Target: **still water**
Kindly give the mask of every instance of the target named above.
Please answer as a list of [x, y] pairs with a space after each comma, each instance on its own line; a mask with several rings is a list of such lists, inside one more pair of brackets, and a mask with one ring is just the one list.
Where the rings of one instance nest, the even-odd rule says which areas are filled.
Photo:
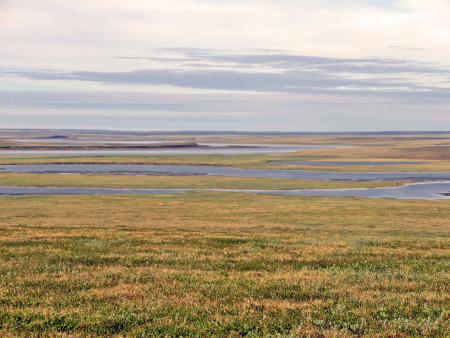
[[283, 153], [295, 152], [301, 150], [331, 148], [337, 148], [333, 146], [314, 146], [292, 145], [278, 145], [256, 144], [224, 144], [202, 143], [195, 147], [152, 148], [140, 149], [120, 149], [114, 148], [110, 149], [74, 150], [0, 150], [0, 156], [90, 156], [117, 155], [189, 155], [212, 154], [231, 155], [254, 154]]
[[297, 190], [248, 190], [226, 189], [118, 189], [96, 188], [55, 187], [0, 187], [0, 195], [93, 195], [116, 194], [165, 194], [180, 193], [190, 191], [208, 191], [229, 192], [252, 193], [281, 195], [298, 196], [350, 197], [381, 198], [408, 199], [450, 199], [450, 181], [446, 182], [440, 182], [409, 184], [400, 187], [378, 188], [346, 189], [319, 189]]
[[123, 174], [156, 175], [226, 176], [233, 177], [258, 177], [281, 178], [308, 180], [339, 180], [354, 181], [381, 180], [438, 181], [450, 181], [450, 172], [323, 172], [299, 170], [263, 169], [245, 169], [222, 166], [207, 166], [165, 165], [141, 165], [119, 164], [34, 164], [32, 165], [0, 165], [0, 169], [4, 172], [33, 173], [62, 173], [95, 174]]
[[[158, 175], [196, 175], [215, 176], [283, 178], [307, 180], [337, 180], [356, 181], [360, 180], [439, 181], [415, 184], [409, 184], [399, 187], [363, 189], [320, 189], [298, 190], [230, 190], [208, 189], [214, 191], [233, 191], [257, 193], [304, 196], [331, 196], [340, 197], [347, 196], [377, 198], [425, 199], [439, 199], [450, 198], [450, 173], [446, 172], [366, 172], [362, 173], [336, 172], [319, 172], [298, 170], [260, 169], [243, 169], [230, 167], [206, 166], [158, 165], [95, 164], [35, 164], [33, 165], [1, 165], [2, 172], [33, 173], [99, 174]], [[6, 195], [77, 194], [154, 194], [177, 193], [188, 191], [191, 189], [111, 189], [89, 188], [64, 188], [0, 187], [0, 194]]]

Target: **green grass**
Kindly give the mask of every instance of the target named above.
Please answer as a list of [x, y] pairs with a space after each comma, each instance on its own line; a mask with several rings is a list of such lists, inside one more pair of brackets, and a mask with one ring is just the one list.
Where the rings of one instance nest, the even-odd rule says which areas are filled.
[[98, 335], [161, 336], [264, 336], [268, 335], [297, 336], [401, 336], [445, 337], [449, 335], [449, 259], [450, 247], [448, 222], [450, 210], [448, 201], [435, 201], [341, 198], [312, 198], [258, 195], [238, 193], [191, 192], [177, 195], [143, 196], [40, 196], [0, 197], [0, 336], [94, 336]]
[[[294, 169], [320, 171], [369, 172], [388, 172], [399, 171], [414, 172], [427, 171], [446, 172], [450, 170], [450, 161], [446, 159], [411, 158], [403, 157], [386, 157], [387, 154], [383, 153], [383, 157], [372, 157], [368, 154], [352, 154], [353, 151], [341, 149], [330, 150], [326, 149], [306, 150], [288, 154], [248, 155], [199, 155], [195, 156], [185, 155], [175, 155], [167, 156], [163, 155], [147, 156], [140, 155], [132, 156], [58, 156], [0, 156], [0, 170], [2, 164], [110, 164], [114, 163], [121, 164], [145, 164], [186, 165], [230, 166], [241, 168], [280, 169]], [[347, 165], [325, 166], [303, 165], [277, 165], [270, 162], [283, 161], [305, 161], [311, 161], [410, 161], [427, 162], [422, 164], [363, 165]], [[364, 149], [359, 152], [369, 151]]]
[[76, 174], [70, 175], [54, 174], [0, 173], [0, 186], [28, 186], [51, 187], [91, 187], [114, 188], [161, 188], [224, 189], [321, 189], [344, 188], [366, 188], [396, 186], [402, 184], [398, 182], [374, 181], [336, 181], [302, 180], [275, 178], [228, 177], [194, 176], [145, 176], [123, 175], [94, 175]]

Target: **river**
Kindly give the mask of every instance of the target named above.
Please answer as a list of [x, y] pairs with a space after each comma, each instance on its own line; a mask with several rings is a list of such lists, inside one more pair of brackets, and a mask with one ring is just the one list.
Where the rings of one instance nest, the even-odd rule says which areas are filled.
[[318, 189], [296, 190], [248, 190], [226, 189], [120, 189], [98, 188], [57, 187], [0, 187], [0, 195], [94, 195], [117, 194], [164, 194], [181, 193], [189, 191], [206, 191], [229, 192], [252, 193], [297, 196], [313, 196], [336, 197], [353, 197], [376, 198], [413, 199], [450, 199], [450, 181], [448, 182], [435, 182], [408, 184], [399, 187], [377, 188], [341, 189]]
[[181, 165], [142, 165], [120, 164], [33, 164], [31, 165], [0, 165], [3, 172], [31, 173], [56, 173], [101, 174], [127, 174], [150, 175], [176, 175], [246, 177], [256, 177], [283, 178], [307, 180], [335, 180], [358, 181], [384, 180], [419, 181], [450, 181], [450, 172], [327, 172], [296, 170], [268, 169], [246, 169], [223, 166], [201, 166], [195, 165], [191, 166]]

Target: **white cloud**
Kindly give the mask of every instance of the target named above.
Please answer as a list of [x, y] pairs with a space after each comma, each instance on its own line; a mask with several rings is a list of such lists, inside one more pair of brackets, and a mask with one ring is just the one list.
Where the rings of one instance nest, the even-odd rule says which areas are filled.
[[[258, 50], [280, 50], [279, 54], [345, 59], [361, 59], [406, 60], [425, 69], [428, 63], [430, 67], [448, 70], [450, 57], [450, 0], [234, 0], [224, 1], [202, 0], [57, 0], [2, 0], [0, 7], [0, 66], [27, 71], [34, 70], [45, 73], [54, 70], [69, 73], [76, 71], [103, 73], [170, 69], [170, 74], [189, 70], [193, 73], [208, 67], [224, 72], [245, 70], [249, 73], [286, 73], [293, 70], [262, 63], [221, 61], [202, 58], [188, 62], [183, 54], [174, 50], [161, 49], [171, 47], [204, 48], [226, 55], [256, 55]], [[391, 82], [395, 91], [425, 90], [429, 87], [441, 89], [444, 97], [449, 84], [447, 72], [440, 74], [411, 68], [411, 72], [393, 70], [390, 78], [387, 69], [380, 73], [366, 68], [347, 70], [339, 62], [338, 69], [329, 69], [331, 75], [340, 80], [347, 79], [359, 84], [367, 79], [366, 89], [378, 89]], [[105, 91], [112, 86], [100, 81], [45, 80], [10, 77], [2, 88], [9, 90]], [[229, 89], [232, 84], [189, 88], [178, 86], [177, 90], [166, 85], [177, 85], [170, 81], [147, 82], [162, 92], [190, 92], [210, 94]], [[317, 77], [316, 90], [332, 81], [316, 69], [299, 69]], [[313, 110], [332, 118], [322, 94], [314, 96], [317, 106]], [[147, 91], [135, 83], [120, 83], [121, 87], [110, 90], [131, 91]], [[351, 107], [347, 101], [348, 116], [354, 116], [363, 105]], [[353, 87], [350, 81], [333, 87], [345, 89]], [[235, 88], [243, 91], [253, 86], [249, 83]], [[361, 94], [355, 91], [352, 98], [357, 101]], [[172, 62], [163, 59], [168, 56], [178, 58]], [[440, 105], [436, 116], [446, 111]], [[404, 112], [412, 105], [407, 105], [398, 110]], [[366, 109], [376, 115], [376, 109]], [[401, 99], [396, 97], [396, 108]], [[246, 77], [257, 79], [257, 75]], [[406, 114], [398, 113], [405, 119]]]
[[265, 0], [226, 1], [174, 0], [95, 1], [89, 0], [70, 1], [66, 0], [17, 0], [4, 3], [0, 21], [3, 61], [12, 64], [25, 64], [42, 67], [59, 65], [74, 68], [100, 67], [103, 71], [113, 67], [125, 67], [123, 62], [107, 60], [109, 56], [119, 54], [141, 53], [144, 48], [172, 47], [201, 47], [234, 50], [270, 48], [294, 51], [302, 54], [340, 57], [397, 56], [400, 52], [388, 48], [392, 45], [431, 49], [426, 53], [408, 52], [409, 58], [434, 61], [450, 54], [450, 45], [443, 43], [450, 40], [450, 25], [448, 21], [450, 2], [438, 0], [425, 1], [405, 0], [393, 7], [372, 6], [378, 2], [365, 1], [363, 6], [355, 6], [355, 1], [340, 1], [341, 6], [335, 7], [335, 1], [287, 1]]

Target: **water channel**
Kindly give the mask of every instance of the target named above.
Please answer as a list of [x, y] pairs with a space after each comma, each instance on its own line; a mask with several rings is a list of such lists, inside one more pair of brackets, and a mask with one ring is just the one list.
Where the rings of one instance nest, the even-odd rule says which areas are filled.
[[[319, 189], [297, 190], [243, 190], [205, 189], [213, 191], [230, 191], [302, 196], [331, 196], [340, 197], [347, 196], [377, 198], [397, 198], [408, 199], [412, 198], [429, 199], [439, 199], [450, 198], [450, 173], [446, 172], [322, 172], [298, 170], [262, 169], [246, 169], [218, 166], [151, 165], [105, 164], [34, 164], [32, 165], [1, 165], [2, 172], [31, 173], [99, 174], [152, 175], [199, 175], [212, 176], [284, 178], [306, 180], [331, 180], [362, 181], [379, 180], [406, 181], [435, 181], [416, 184], [408, 184], [398, 187], [362, 189]], [[90, 188], [52, 188], [0, 187], [0, 195], [73, 194], [155, 194], [176, 193], [188, 191], [192, 189], [112, 189]]]
[[376, 198], [413, 199], [450, 199], [450, 181], [446, 182], [435, 182], [408, 184], [399, 187], [379, 188], [339, 189], [317, 189], [295, 190], [249, 190], [227, 189], [120, 189], [98, 188], [57, 187], [0, 187], [0, 195], [94, 195], [117, 194], [165, 194], [180, 193], [190, 191], [208, 191], [229, 192], [252, 193], [295, 196], [353, 197]]
[[[338, 197], [347, 196], [377, 198], [414, 198], [431, 199], [450, 198], [450, 173], [446, 172], [323, 172], [299, 170], [259, 169], [245, 169], [222, 166], [145, 165], [113, 164], [35, 164], [33, 165], [0, 165], [0, 172], [33, 173], [88, 174], [160, 175], [170, 175], [248, 177], [283, 178], [305, 180], [330, 180], [363, 181], [379, 180], [390, 181], [423, 181], [427, 183], [413, 184], [407, 184], [399, 187], [363, 189], [319, 189], [297, 190], [245, 190], [205, 189], [211, 191], [229, 191], [304, 196], [334, 196]], [[336, 148], [333, 146], [284, 145], [249, 144], [200, 144], [195, 147], [178, 147], [134, 149], [118, 149], [38, 150], [0, 150], [0, 156], [42, 156], [137, 155], [180, 155], [214, 154], [233, 155], [252, 154], [285, 153], [308, 149]], [[0, 195], [55, 195], [98, 194], [159, 194], [187, 192], [192, 189], [117, 189], [61, 187], [56, 188], [48, 187], [0, 187]], [[279, 164], [330, 165], [379, 165], [402, 164], [418, 164], [423, 162], [355, 162], [346, 161], [342, 162], [322, 161], [297, 161], [293, 162], [273, 162]], [[92, 141], [68, 140], [67, 143], [79, 143]], [[61, 140], [50, 140], [47, 142], [61, 142]], [[36, 138], [36, 142], [44, 140]], [[146, 144], [154, 141], [145, 141]]]
[[202, 155], [209, 154], [214, 155], [218, 154], [223, 155], [263, 154], [274, 153], [287, 153], [310, 149], [343, 148], [339, 146], [325, 146], [303, 145], [281, 145], [259, 144], [228, 144], [206, 143], [201, 143], [193, 147], [166, 147], [144, 148], [126, 148], [120, 149], [116, 148], [106, 149], [66, 149], [44, 150], [40, 149], [30, 150], [23, 149], [19, 150], [0, 150], [0, 156], [92, 156], [115, 155]]
[[142, 165], [120, 164], [33, 164], [29, 165], [0, 165], [0, 169], [4, 172], [29, 173], [61, 173], [84, 174], [127, 174], [150, 175], [175, 175], [208, 176], [251, 177], [285, 178], [307, 180], [335, 180], [358, 181], [385, 180], [418, 181], [450, 181], [450, 172], [325, 172], [298, 170], [264, 169], [246, 169], [223, 166], [173, 165]]

